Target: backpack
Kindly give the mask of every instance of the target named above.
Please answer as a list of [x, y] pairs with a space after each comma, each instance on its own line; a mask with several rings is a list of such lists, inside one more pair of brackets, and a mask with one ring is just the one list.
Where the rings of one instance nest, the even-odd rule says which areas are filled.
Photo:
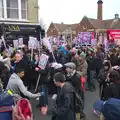
[[84, 109], [84, 102], [83, 102], [81, 97], [79, 93], [77, 92], [75, 92], [75, 112], [78, 113], [80, 112], [80, 109]]
[[105, 103], [102, 108], [102, 113], [105, 118], [105, 120], [120, 120], [120, 99], [113, 98], [109, 98], [111, 99], [108, 99]]
[[14, 103], [13, 97], [10, 95], [9, 95], [7, 91], [4, 91], [0, 92], [0, 120], [12, 120], [12, 106]]
[[33, 120], [32, 109], [31, 105], [28, 99], [23, 98], [19, 100], [18, 100], [17, 104], [14, 106], [13, 111], [13, 120]]

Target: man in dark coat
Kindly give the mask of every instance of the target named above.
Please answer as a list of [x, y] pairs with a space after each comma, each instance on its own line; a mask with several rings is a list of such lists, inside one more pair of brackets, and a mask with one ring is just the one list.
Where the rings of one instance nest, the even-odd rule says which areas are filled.
[[[81, 95], [84, 102], [84, 97], [82, 95], [81, 80], [81, 76], [77, 73], [75, 69], [76, 69], [76, 65], [72, 62], [69, 62], [65, 64], [66, 69], [67, 73], [67, 81], [71, 83], [75, 90], [75, 91], [79, 93], [79, 95]], [[81, 119], [85, 119], [85, 115], [83, 109], [80, 107], [79, 109], [74, 112], [76, 112], [76, 116], [77, 120]]]
[[[53, 107], [51, 111], [52, 111], [53, 117], [52, 115], [52, 120], [76, 120], [75, 113], [75, 105], [74, 94], [74, 90], [71, 84], [66, 82], [65, 84], [65, 82], [66, 78], [65, 80], [65, 75], [63, 73], [59, 72], [55, 74], [53, 78], [54, 78], [54, 82], [56, 86], [61, 88], [60, 92], [57, 97], [56, 101], [56, 105]], [[45, 111], [43, 110], [45, 109], [41, 110], [44, 115], [46, 114], [47, 110]]]
[[24, 85], [30, 87], [31, 80], [32, 72], [32, 71], [28, 63], [24, 60], [22, 51], [17, 51], [16, 56], [15, 54], [16, 59], [14, 67], [16, 67], [13, 69], [17, 70], [15, 69], [17, 68], [21, 68], [25, 70], [25, 75], [22, 79], [24, 83]]

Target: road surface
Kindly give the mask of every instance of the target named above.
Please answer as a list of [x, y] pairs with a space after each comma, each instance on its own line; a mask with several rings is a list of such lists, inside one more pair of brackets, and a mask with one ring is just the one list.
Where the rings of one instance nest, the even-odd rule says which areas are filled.
[[[99, 118], [94, 114], [93, 113], [93, 103], [96, 102], [94, 101], [98, 99], [98, 88], [95, 92], [91, 92], [87, 91], [85, 93], [85, 110], [84, 110], [87, 117], [87, 119], [85, 120], [99, 120]], [[36, 106], [38, 102], [38, 101], [34, 99], [34, 100], [31, 101], [34, 115], [34, 120], [50, 120], [51, 118], [51, 116], [42, 116], [40, 112], [40, 109], [38, 108], [36, 108]], [[53, 105], [52, 104], [51, 96], [49, 96], [49, 106]]]

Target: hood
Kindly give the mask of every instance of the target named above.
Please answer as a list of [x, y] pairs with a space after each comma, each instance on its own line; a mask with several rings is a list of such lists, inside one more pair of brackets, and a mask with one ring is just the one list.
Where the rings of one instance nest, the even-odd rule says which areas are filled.
[[62, 46], [61, 45], [60, 50], [64, 52], [64, 55], [66, 55], [66, 51], [64, 46]]
[[15, 79], [20, 79], [21, 80], [19, 76], [17, 74], [13, 73], [10, 78], [10, 79], [14, 80], [13, 79], [17, 80]]

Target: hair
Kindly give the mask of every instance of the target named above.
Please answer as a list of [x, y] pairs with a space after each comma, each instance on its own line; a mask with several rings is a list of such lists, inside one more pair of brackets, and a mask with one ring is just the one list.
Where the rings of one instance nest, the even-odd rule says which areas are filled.
[[26, 71], [24, 69], [20, 67], [16, 67], [15, 72], [16, 74]]
[[114, 70], [111, 70], [109, 75], [110, 81], [111, 82], [115, 83], [120, 80], [120, 76], [118, 71]]
[[65, 75], [61, 72], [59, 72], [55, 73], [55, 75], [53, 77], [53, 79], [57, 82], [64, 83], [66, 79]]
[[16, 54], [20, 54], [18, 55], [23, 56], [23, 52], [21, 50], [17, 50]]

